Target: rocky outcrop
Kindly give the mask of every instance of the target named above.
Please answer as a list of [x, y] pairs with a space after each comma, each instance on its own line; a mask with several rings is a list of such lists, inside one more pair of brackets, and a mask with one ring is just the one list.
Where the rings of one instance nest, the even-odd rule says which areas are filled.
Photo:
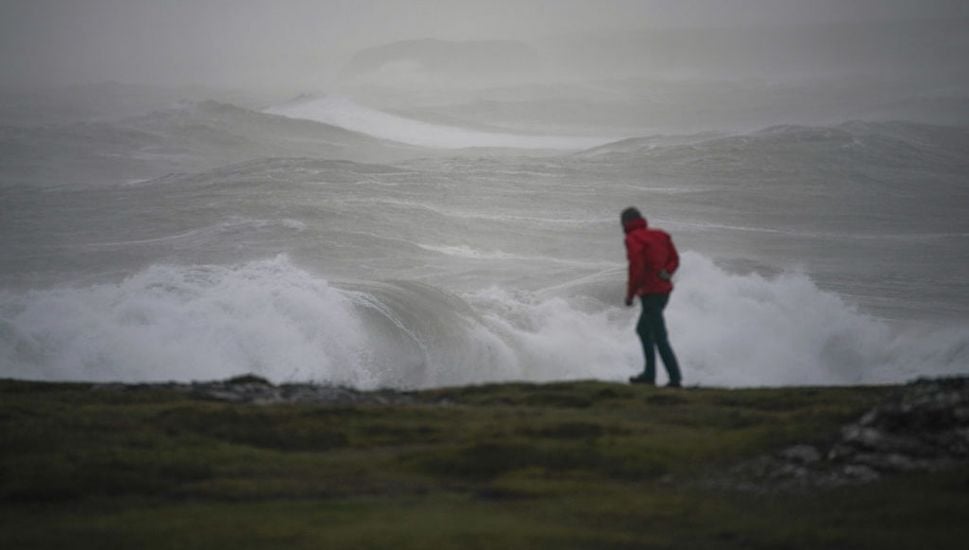
[[[711, 474], [699, 483], [728, 489], [761, 492], [814, 489], [874, 481], [893, 474], [942, 470], [969, 461], [969, 376], [917, 381], [905, 386], [896, 394], [846, 426], [827, 441], [799, 443], [771, 454], [748, 460], [728, 470]], [[451, 402], [442, 396], [391, 390], [363, 391], [342, 387], [311, 384], [274, 384], [258, 376], [246, 375], [223, 381], [155, 384], [98, 384], [91, 386], [94, 391], [176, 391], [196, 398], [257, 405], [291, 403], [339, 406], [415, 404], [447, 405]]]
[[714, 483], [744, 490], [763, 491], [835, 486], [873, 481], [892, 474], [921, 471], [937, 471], [969, 460], [969, 376], [930, 380], [919, 380], [908, 385], [897, 395], [869, 411], [855, 422], [844, 426], [836, 440], [826, 444], [798, 444], [771, 455], [761, 457], [738, 465], [725, 477], [720, 478]]
[[112, 384], [93, 386], [97, 390], [134, 391], [158, 389], [182, 392], [196, 398], [207, 399], [237, 403], [266, 404], [294, 403], [305, 404], [319, 404], [340, 406], [368, 404], [380, 405], [413, 403], [414, 399], [412, 395], [405, 392], [390, 390], [362, 391], [344, 387], [313, 384], [309, 383], [275, 385], [263, 378], [249, 374], [222, 381], [150, 384]]

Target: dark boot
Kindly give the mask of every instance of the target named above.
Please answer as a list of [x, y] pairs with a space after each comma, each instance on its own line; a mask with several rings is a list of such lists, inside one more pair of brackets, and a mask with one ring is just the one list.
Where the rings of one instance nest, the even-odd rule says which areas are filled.
[[655, 381], [653, 378], [647, 377], [645, 373], [640, 374], [629, 378], [629, 382], [632, 384], [638, 384], [651, 385], [655, 386]]

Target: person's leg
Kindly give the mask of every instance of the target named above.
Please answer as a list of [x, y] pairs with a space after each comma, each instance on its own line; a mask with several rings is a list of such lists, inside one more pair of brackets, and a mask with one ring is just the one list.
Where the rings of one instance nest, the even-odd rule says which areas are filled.
[[670, 385], [679, 385], [681, 382], [681, 374], [676, 357], [669, 342], [663, 312], [669, 300], [669, 294], [655, 294], [649, 295], [652, 308], [655, 312], [650, 323], [652, 332], [652, 339], [662, 359], [669, 376]]
[[656, 321], [656, 317], [659, 312], [651, 301], [647, 300], [647, 296], [641, 297], [642, 309], [641, 314], [636, 329], [641, 342], [644, 354], [645, 364], [642, 378], [651, 383], [655, 383], [655, 350], [653, 334], [653, 326]]

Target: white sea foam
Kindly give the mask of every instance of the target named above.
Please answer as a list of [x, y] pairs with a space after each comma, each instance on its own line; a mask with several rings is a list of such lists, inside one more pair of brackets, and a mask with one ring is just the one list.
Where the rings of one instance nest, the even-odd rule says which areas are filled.
[[442, 207], [427, 203], [408, 200], [400, 200], [382, 197], [375, 198], [367, 197], [361, 198], [344, 199], [339, 202], [348, 205], [356, 205], [363, 204], [367, 205], [380, 204], [427, 211], [443, 217], [462, 219], [473, 219], [500, 222], [527, 223], [541, 225], [585, 226], [590, 225], [615, 224], [615, 216], [603, 217], [553, 217], [531, 216], [476, 211]]
[[739, 275], [727, 273], [702, 256], [687, 253], [668, 312], [668, 324], [677, 350], [690, 378], [706, 384], [738, 386], [759, 385], [876, 383], [907, 380], [919, 376], [965, 372], [969, 363], [969, 326], [923, 334], [895, 330], [886, 323], [860, 312], [835, 294], [822, 291], [804, 274], [788, 273], [770, 279], [754, 274]]
[[439, 125], [402, 117], [360, 105], [348, 97], [331, 96], [282, 105], [267, 109], [268, 113], [294, 118], [311, 120], [394, 141], [431, 148], [455, 149], [477, 147], [570, 150], [579, 150], [614, 142], [616, 138], [523, 135], [507, 133], [486, 132], [451, 126]]
[[501, 260], [522, 259], [521, 257], [498, 250], [492, 251], [482, 251], [473, 249], [466, 245], [449, 246], [445, 245], [436, 245], [418, 244], [417, 246], [425, 250], [435, 252], [446, 255], [470, 259], [495, 260]]
[[[597, 276], [539, 293], [492, 288], [461, 296], [417, 282], [367, 282], [333, 285], [281, 257], [228, 267], [156, 265], [122, 281], [78, 288], [63, 287], [22, 293], [0, 292], [0, 377], [59, 380], [111, 380], [128, 381], [214, 379], [252, 371], [276, 381], [308, 380], [361, 387], [423, 387], [505, 380], [623, 379], [639, 370], [643, 359], [633, 329], [637, 312], [604, 299], [614, 287], [617, 301], [622, 293], [622, 270], [608, 270]], [[834, 294], [822, 291], [805, 275], [787, 274], [775, 278], [729, 274], [704, 257], [687, 251], [667, 313], [670, 334], [688, 383], [731, 386], [897, 382], [918, 376], [965, 372], [969, 359], [969, 327], [922, 333], [895, 331], [886, 324], [861, 313]]]
[[538, 255], [525, 255], [509, 253], [499, 250], [480, 250], [464, 245], [435, 245], [416, 243], [419, 248], [447, 256], [471, 260], [519, 262], [538, 262], [590, 268], [605, 268], [614, 267], [617, 263], [604, 261], [599, 262]]
[[29, 292], [23, 295], [2, 294], [0, 346], [4, 375], [29, 378], [137, 381], [207, 379], [251, 370], [278, 380], [292, 376], [333, 380], [340, 383], [367, 384], [366, 373], [343, 368], [358, 363], [367, 353], [366, 335], [347, 298], [323, 281], [295, 268], [281, 258], [228, 268], [211, 266], [182, 267], [154, 266], [119, 283], [77, 289], [65, 288]]

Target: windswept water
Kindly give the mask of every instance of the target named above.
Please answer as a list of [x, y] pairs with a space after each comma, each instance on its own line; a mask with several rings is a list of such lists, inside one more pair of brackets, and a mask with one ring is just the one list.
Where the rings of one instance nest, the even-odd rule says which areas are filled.
[[623, 307], [624, 253], [617, 212], [637, 204], [654, 224], [671, 232], [684, 256], [667, 317], [688, 384], [740, 386], [761, 385], [874, 383], [969, 371], [969, 152], [964, 131], [921, 126], [857, 125], [822, 129], [789, 128], [647, 148], [539, 158], [473, 157], [415, 160], [380, 166], [306, 158], [256, 160], [192, 174], [90, 186], [0, 185], [0, 376], [56, 380], [210, 380], [252, 371], [276, 381], [314, 381], [363, 387], [423, 387], [505, 380], [624, 379], [641, 368], [642, 356], [633, 329], [637, 311]]
[[444, 149], [459, 149], [476, 147], [567, 150], [585, 149], [606, 144], [617, 138], [535, 135], [526, 135], [498, 132], [490, 132], [424, 122], [384, 112], [361, 105], [347, 97], [335, 96], [325, 96], [319, 98], [307, 99], [272, 108], [267, 112], [287, 117], [317, 121], [407, 144]]

